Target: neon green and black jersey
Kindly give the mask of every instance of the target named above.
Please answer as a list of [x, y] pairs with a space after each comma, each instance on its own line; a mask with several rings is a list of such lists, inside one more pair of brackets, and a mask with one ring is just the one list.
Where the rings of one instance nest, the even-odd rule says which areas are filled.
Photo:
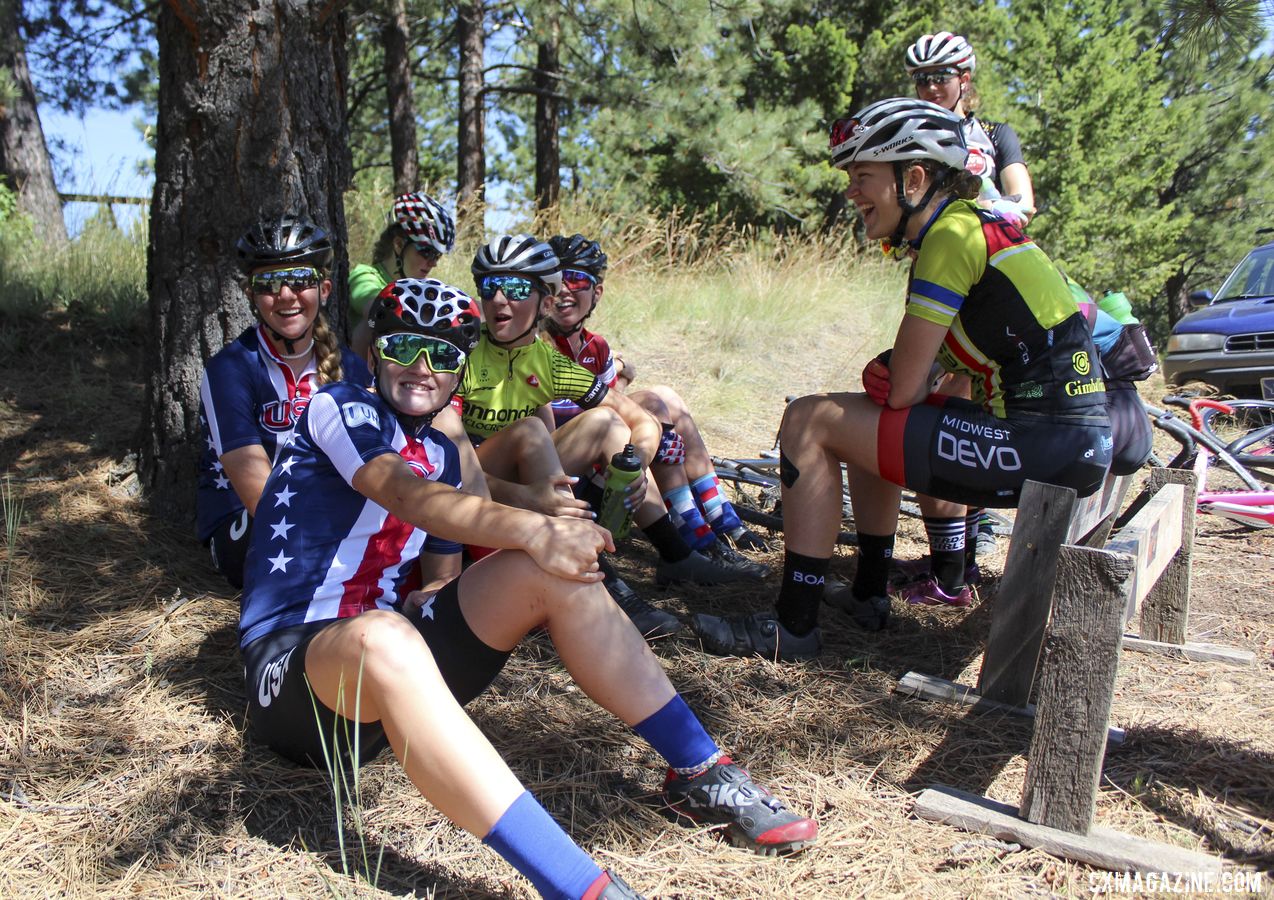
[[546, 341], [536, 340], [525, 346], [505, 350], [492, 342], [484, 326], [480, 341], [470, 356], [458, 394], [463, 399], [462, 418], [465, 429], [471, 438], [484, 439], [500, 431], [516, 420], [534, 414], [537, 408], [557, 399], [569, 399], [585, 409], [597, 406], [606, 396], [608, 388], [601, 378], [562, 354]]
[[1020, 414], [1061, 416], [1070, 419], [1104, 414], [1104, 386], [1086, 322], [1061, 274], [1045, 254], [1017, 228], [970, 201], [954, 200], [940, 210], [919, 237], [919, 248], [910, 276], [906, 313], [948, 328], [937, 360], [946, 371], [972, 377], [972, 399], [1001, 419]]

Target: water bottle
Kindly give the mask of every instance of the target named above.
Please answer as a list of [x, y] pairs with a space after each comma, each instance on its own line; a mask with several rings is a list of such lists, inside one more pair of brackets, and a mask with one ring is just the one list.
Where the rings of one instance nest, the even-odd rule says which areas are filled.
[[1123, 292], [1106, 291], [1104, 296], [1098, 302], [1099, 307], [1122, 325], [1133, 325], [1138, 324], [1138, 319], [1132, 314], [1130, 301]]
[[632, 516], [624, 504], [625, 492], [629, 485], [638, 478], [643, 468], [641, 459], [637, 455], [632, 444], [626, 444], [622, 451], [613, 456], [607, 471], [601, 508], [597, 520], [598, 524], [610, 531], [616, 542], [628, 534]]

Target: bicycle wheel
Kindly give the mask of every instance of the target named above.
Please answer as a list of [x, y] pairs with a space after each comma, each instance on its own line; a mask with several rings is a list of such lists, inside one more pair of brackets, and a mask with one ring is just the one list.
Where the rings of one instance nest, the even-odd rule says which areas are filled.
[[1233, 409], [1233, 413], [1226, 413], [1213, 408], [1201, 409], [1202, 431], [1216, 439], [1237, 460], [1250, 469], [1258, 469], [1267, 477], [1274, 473], [1274, 402], [1257, 400], [1236, 400], [1224, 402]]
[[[783, 534], [781, 490], [777, 474], [777, 460], [736, 460], [713, 457], [713, 461], [718, 479], [727, 492], [727, 497], [742, 521], [767, 529], [776, 534]], [[847, 499], [843, 499], [843, 515], [842, 528], [837, 537], [837, 544], [852, 546], [857, 544], [856, 534], [852, 530], [852, 514], [849, 510]]]

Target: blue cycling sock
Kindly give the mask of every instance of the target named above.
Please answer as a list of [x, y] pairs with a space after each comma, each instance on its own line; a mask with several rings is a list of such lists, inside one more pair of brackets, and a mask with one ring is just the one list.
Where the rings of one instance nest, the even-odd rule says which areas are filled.
[[603, 872], [583, 850], [579, 848], [529, 792], [523, 791], [501, 816], [483, 840], [532, 883], [543, 897], [555, 900], [579, 900]]
[[692, 774], [708, 766], [721, 755], [720, 749], [704, 729], [701, 723], [681, 696], [677, 693], [659, 710], [633, 726], [634, 731], [648, 742], [669, 764], [673, 769], [683, 774]]
[[704, 516], [715, 533], [733, 536], [744, 527], [740, 518], [726, 498], [715, 473], [711, 472], [694, 480], [691, 485], [698, 501], [704, 511]]
[[715, 534], [704, 518], [697, 505], [689, 484], [664, 492], [663, 497], [673, 521], [686, 543], [694, 550], [705, 550], [715, 542]]

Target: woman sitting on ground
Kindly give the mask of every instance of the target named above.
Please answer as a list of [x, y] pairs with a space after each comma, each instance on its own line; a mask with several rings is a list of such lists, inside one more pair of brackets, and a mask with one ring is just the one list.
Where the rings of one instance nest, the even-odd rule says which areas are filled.
[[364, 385], [370, 380], [366, 365], [345, 348], [340, 348], [322, 310], [333, 287], [327, 275], [334, 251], [326, 231], [303, 217], [290, 214], [257, 222], [235, 245], [249, 303], [256, 323], [207, 361], [201, 383], [200, 419], [205, 445], [199, 468], [197, 504], [198, 538], [211, 549], [214, 564], [236, 590], [243, 587], [244, 560], [258, 501], [272, 464], [316, 389], [344, 378]]
[[[887, 582], [902, 485], [920, 493], [925, 516], [943, 517], [942, 504], [1012, 508], [1027, 478], [1067, 486], [1086, 496], [1100, 488], [1111, 462], [1111, 436], [1099, 366], [1088, 326], [1061, 274], [1040, 249], [1012, 224], [973, 202], [979, 186], [964, 166], [968, 154], [958, 115], [928, 102], [902, 98], [878, 102], [832, 127], [832, 164], [849, 173], [848, 198], [862, 214], [868, 238], [881, 239], [913, 258], [906, 310], [893, 346], [867, 365], [863, 377], [865, 392], [806, 395], [787, 407], [781, 427], [781, 474], [786, 563], [776, 611], [732, 618], [698, 615], [691, 622], [706, 648], [718, 653], [790, 659], [814, 656], [822, 649], [817, 617], [841, 515], [841, 463], [845, 464], [858, 533], [858, 569], [844, 607], [864, 628], [882, 628], [888, 614]], [[933, 574], [907, 591], [908, 602], [938, 605], [968, 605], [962, 551], [933, 553]], [[935, 375], [968, 377], [973, 400], [932, 393]], [[958, 512], [950, 519], [953, 529], [964, 528]]]
[[[403, 279], [388, 286], [372, 311], [375, 388], [342, 383], [325, 386], [311, 401], [264, 490], [273, 503], [253, 537], [240, 623], [250, 725], [263, 743], [297, 763], [322, 767], [330, 754], [355, 767], [390, 746], [414, 784], [443, 814], [493, 848], [549, 898], [625, 898], [638, 896], [583, 852], [527, 791], [462, 708], [492, 682], [525, 633], [543, 627], [581, 688], [650, 743], [670, 764], [663, 794], [671, 807], [699, 820], [722, 824], [730, 838], [760, 853], [794, 852], [816, 837], [817, 823], [789, 811], [723, 754], [667, 679], [658, 661], [600, 585], [597, 553], [612, 544], [606, 531], [585, 519], [545, 516], [458, 492], [457, 448], [430, 424], [455, 391], [478, 337], [477, 307], [463, 292], [437, 281]], [[458, 540], [502, 549], [460, 572]], [[401, 595], [404, 576], [418, 554], [428, 575], [423, 590]]]

